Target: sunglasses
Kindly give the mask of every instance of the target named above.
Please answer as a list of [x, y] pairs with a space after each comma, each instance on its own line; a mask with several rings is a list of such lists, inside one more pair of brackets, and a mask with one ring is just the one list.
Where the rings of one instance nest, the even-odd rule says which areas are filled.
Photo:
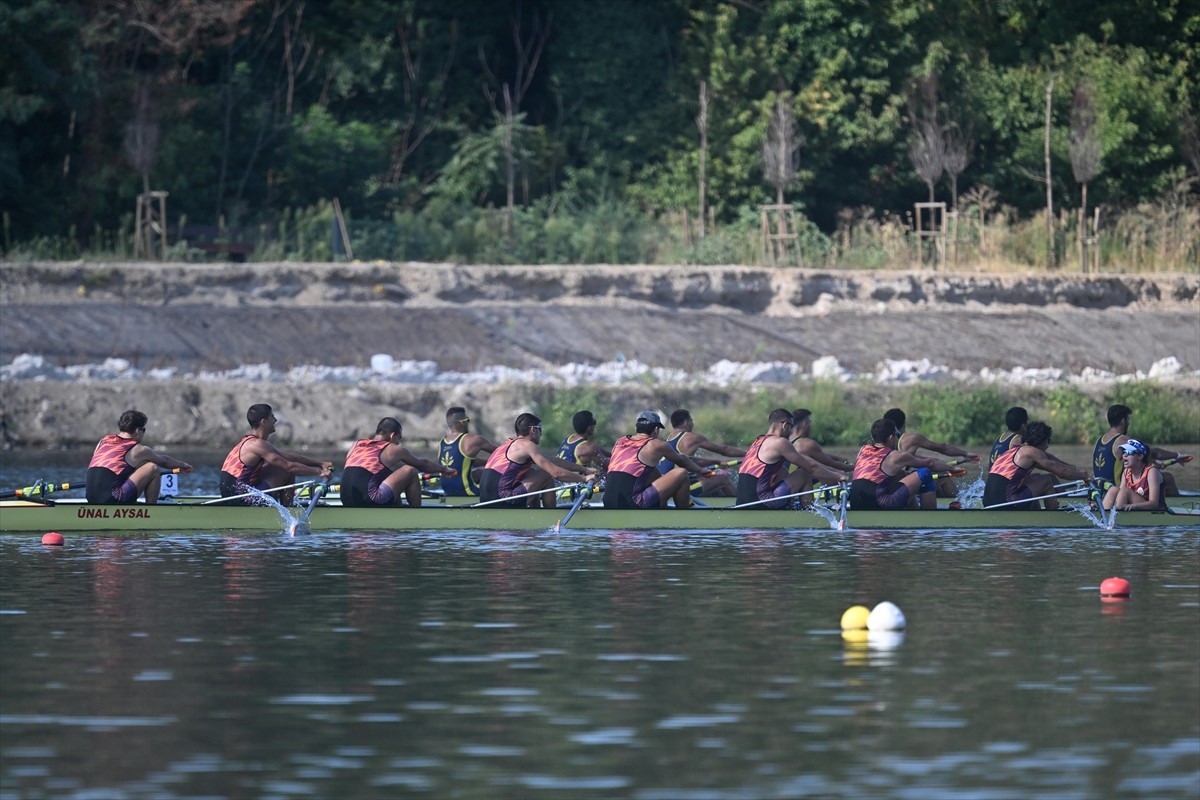
[[541, 425], [530, 426], [530, 432], [531, 432], [535, 431], [542, 432], [543, 428]]
[[469, 417], [465, 417], [457, 420], [458, 423], [462, 423], [471, 421]]

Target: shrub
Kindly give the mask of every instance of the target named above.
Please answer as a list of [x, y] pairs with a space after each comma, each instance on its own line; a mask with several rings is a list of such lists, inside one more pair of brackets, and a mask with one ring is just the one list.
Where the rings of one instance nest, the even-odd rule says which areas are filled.
[[931, 439], [959, 445], [991, 444], [1002, 427], [1004, 414], [1009, 405], [995, 387], [970, 388], [939, 386], [918, 386], [908, 394], [905, 408], [909, 414], [908, 427], [918, 430]]
[[1167, 390], [1160, 385], [1149, 382], [1139, 382], [1113, 387], [1105, 396], [1106, 406], [1119, 403], [1134, 409], [1129, 435], [1149, 443], [1192, 443], [1200, 441], [1200, 409], [1180, 396]]
[[[1064, 386], [1047, 391], [1044, 398], [1044, 421], [1053, 428], [1053, 441], [1062, 444], [1088, 444], [1096, 438], [1097, 405], [1095, 400], [1087, 396], [1076, 386]], [[1038, 415], [1031, 414], [1032, 419], [1038, 419]]]

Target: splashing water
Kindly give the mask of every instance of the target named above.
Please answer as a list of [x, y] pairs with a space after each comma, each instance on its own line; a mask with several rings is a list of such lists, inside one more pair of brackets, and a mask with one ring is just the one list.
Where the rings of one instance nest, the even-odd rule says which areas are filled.
[[814, 503], [807, 508], [801, 509], [805, 512], [814, 514], [827, 521], [832, 529], [837, 529], [839, 524], [838, 516], [838, 512], [834, 509], [824, 506], [819, 503]]
[[287, 508], [270, 495], [250, 487], [252, 505], [267, 506], [275, 509], [279, 515], [283, 529], [291, 535], [295, 535], [296, 521]]
[[1066, 509], [1079, 514], [1096, 526], [1102, 528], [1110, 528], [1110, 521], [1104, 511], [1100, 510], [1094, 510], [1090, 504], [1080, 503], [1070, 503], [1065, 505]]
[[982, 474], [972, 482], [964, 487], [960, 488], [955, 499], [960, 502], [963, 508], [982, 508], [982, 498], [985, 488], [985, 479]]

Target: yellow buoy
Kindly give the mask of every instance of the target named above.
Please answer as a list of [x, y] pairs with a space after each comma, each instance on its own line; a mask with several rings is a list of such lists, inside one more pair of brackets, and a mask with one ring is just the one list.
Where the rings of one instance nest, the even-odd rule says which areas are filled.
[[866, 607], [859, 605], [855, 605], [846, 610], [841, 618], [841, 626], [842, 630], [861, 630], [867, 628], [867, 620], [871, 612]]

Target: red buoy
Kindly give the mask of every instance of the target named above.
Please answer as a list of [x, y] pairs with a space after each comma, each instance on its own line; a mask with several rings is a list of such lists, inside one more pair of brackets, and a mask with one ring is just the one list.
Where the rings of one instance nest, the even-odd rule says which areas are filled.
[[46, 532], [41, 539], [42, 544], [48, 546], [64, 546], [65, 540], [62, 534], [57, 532]]
[[1119, 577], [1111, 577], [1103, 581], [1100, 586], [1100, 597], [1128, 598], [1131, 592], [1131, 588], [1128, 581]]

